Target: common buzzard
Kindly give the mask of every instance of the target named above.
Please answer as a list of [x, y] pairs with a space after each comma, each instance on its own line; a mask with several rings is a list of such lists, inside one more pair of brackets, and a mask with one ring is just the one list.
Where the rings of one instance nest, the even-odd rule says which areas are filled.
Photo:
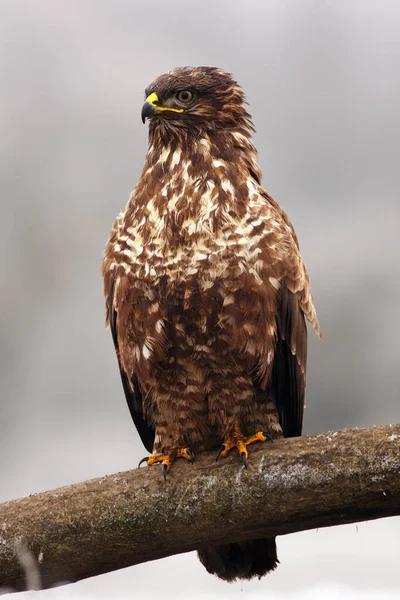
[[[223, 457], [236, 448], [246, 467], [249, 444], [283, 436], [300, 436], [302, 428], [306, 373], [307, 334], [305, 316], [320, 336], [306, 268], [301, 258], [295, 231], [284, 211], [261, 186], [261, 174], [252, 140], [253, 124], [245, 106], [244, 93], [231, 75], [215, 67], [182, 67], [160, 76], [147, 88], [141, 119], [149, 121], [149, 145], [142, 174], [127, 204], [114, 223], [103, 260], [107, 321], [110, 325], [128, 405], [141, 439], [151, 456], [144, 460], [150, 465], [161, 462], [164, 477], [178, 457], [192, 461], [197, 452], [220, 448], [218, 455]], [[226, 580], [262, 576], [277, 565], [275, 539], [259, 539], [203, 549], [198, 553], [207, 570]]]

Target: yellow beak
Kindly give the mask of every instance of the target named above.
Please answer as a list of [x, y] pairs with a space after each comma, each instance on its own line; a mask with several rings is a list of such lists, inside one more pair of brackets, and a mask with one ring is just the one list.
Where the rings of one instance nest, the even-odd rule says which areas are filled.
[[168, 111], [172, 112], [181, 113], [185, 111], [183, 109], [179, 109], [168, 107], [164, 107], [159, 105], [159, 100], [157, 94], [154, 92], [147, 97], [145, 102], [142, 108], [141, 117], [144, 124], [146, 117], [150, 117], [163, 111]]

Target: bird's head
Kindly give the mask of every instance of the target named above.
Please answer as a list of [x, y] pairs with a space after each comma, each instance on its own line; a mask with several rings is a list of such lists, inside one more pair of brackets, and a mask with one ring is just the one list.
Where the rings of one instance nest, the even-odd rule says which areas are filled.
[[142, 119], [144, 123], [147, 117], [150, 121], [150, 135], [158, 129], [162, 130], [166, 134], [193, 133], [200, 136], [203, 132], [220, 131], [224, 129], [241, 128], [252, 130], [250, 116], [245, 109], [244, 105], [245, 101], [244, 95], [240, 87], [230, 74], [214, 67], [203, 66], [201, 67], [180, 67], [158, 77], [145, 91], [146, 100], [142, 109]]

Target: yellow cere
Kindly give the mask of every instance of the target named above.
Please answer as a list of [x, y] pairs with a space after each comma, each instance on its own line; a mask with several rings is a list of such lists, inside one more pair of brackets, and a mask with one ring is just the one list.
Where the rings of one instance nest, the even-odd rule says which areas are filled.
[[153, 105], [157, 107], [158, 111], [158, 112], [165, 111], [170, 111], [178, 113], [180, 113], [184, 112], [184, 109], [179, 109], [168, 107], [164, 107], [160, 106], [157, 104], [159, 100], [157, 94], [153, 91], [146, 99], [146, 101]]
[[154, 105], [158, 102], [158, 98], [157, 94], [153, 92], [146, 98], [146, 101]]

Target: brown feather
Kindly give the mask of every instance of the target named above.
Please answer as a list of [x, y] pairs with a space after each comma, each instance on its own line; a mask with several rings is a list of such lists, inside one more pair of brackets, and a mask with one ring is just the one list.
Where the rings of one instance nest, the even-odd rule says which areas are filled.
[[[111, 326], [125, 393], [135, 423], [148, 450], [155, 434], [154, 451], [165, 451], [173, 446], [187, 444], [196, 452], [216, 447], [237, 427], [247, 436], [262, 428], [275, 435], [300, 435], [303, 418], [307, 340], [304, 316], [320, 334], [307, 273], [300, 254], [296, 234], [286, 214], [261, 186], [261, 173], [251, 136], [254, 129], [242, 91], [231, 75], [213, 67], [182, 67], [156, 79], [145, 92], [158, 95], [157, 106], [165, 109], [149, 119], [149, 146], [142, 174], [128, 203], [115, 222], [104, 254], [103, 269], [107, 321]], [[275, 540], [258, 541], [202, 550], [202, 559], [208, 569], [223, 578], [260, 576], [276, 566]], [[189, 90], [192, 98], [186, 105], [179, 100], [181, 90]]]

